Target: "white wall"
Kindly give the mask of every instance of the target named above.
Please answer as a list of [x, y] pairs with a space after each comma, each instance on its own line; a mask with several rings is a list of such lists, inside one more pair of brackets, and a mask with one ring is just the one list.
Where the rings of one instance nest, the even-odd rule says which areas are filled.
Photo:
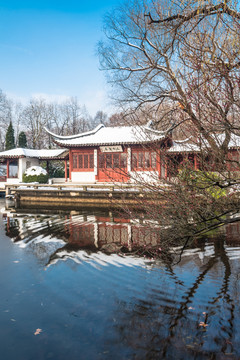
[[71, 178], [72, 182], [87, 183], [95, 183], [95, 176], [94, 172], [71, 172]]
[[130, 174], [130, 181], [133, 182], [155, 182], [159, 180], [159, 175], [158, 171], [131, 171]]
[[[133, 182], [148, 182], [153, 183], [151, 182], [159, 181], [159, 175], [158, 171], [131, 171], [130, 174], [130, 181]], [[71, 173], [72, 177], [71, 178], [72, 182], [85, 183], [94, 183], [96, 182], [94, 172], [73, 172]]]
[[20, 158], [19, 161], [19, 171], [18, 173], [19, 181], [22, 182], [22, 176], [26, 169], [27, 160], [29, 163], [30, 161], [30, 166], [28, 167], [35, 166], [39, 166], [39, 160], [36, 158]]
[[7, 181], [7, 183], [14, 184], [18, 184], [20, 182], [19, 179], [20, 178], [8, 178]]

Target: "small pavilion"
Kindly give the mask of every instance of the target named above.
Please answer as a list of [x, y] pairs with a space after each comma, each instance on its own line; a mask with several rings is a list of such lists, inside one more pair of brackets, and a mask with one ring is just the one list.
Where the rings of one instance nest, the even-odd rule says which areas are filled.
[[24, 173], [26, 169], [32, 166], [39, 166], [40, 161], [47, 161], [47, 170], [49, 161], [58, 160], [65, 160], [65, 180], [67, 180], [67, 163], [69, 156], [68, 150], [64, 149], [45, 149], [39, 150], [23, 148], [15, 148], [7, 151], [0, 152], [0, 182], [4, 182], [17, 183], [22, 182], [22, 178]]

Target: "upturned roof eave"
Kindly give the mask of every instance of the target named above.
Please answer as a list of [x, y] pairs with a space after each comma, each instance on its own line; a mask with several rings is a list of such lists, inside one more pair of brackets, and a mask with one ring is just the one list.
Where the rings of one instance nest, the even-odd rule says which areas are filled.
[[170, 148], [168, 152], [170, 154], [175, 154], [190, 153], [198, 153], [202, 151], [199, 150], [193, 150], [195, 149], [191, 150], [177, 150], [175, 151]]
[[84, 147], [88, 147], [107, 146], [126, 145], [138, 145], [156, 143], [165, 140], [165, 138], [160, 138], [162, 139], [149, 140], [143, 141], [139, 141], [133, 142], [135, 141], [123, 142], [117, 142], [111, 143], [113, 142], [99, 143], [80, 144], [69, 144], [58, 142], [58, 141], [54, 139], [54, 143], [62, 147], [68, 148], [69, 149], [74, 147], [74, 148], [78, 147], [79, 148]]
[[98, 132], [101, 128], [105, 127], [104, 124], [98, 124], [93, 130], [78, 134], [74, 135], [64, 136], [58, 135], [53, 133], [45, 127], [44, 128], [46, 132], [52, 136], [57, 139], [73, 139], [81, 137], [85, 137], [91, 135], [93, 135]]
[[40, 160], [64, 160], [69, 159], [69, 153], [68, 153], [64, 156], [59, 155], [61, 156], [38, 156], [37, 158]]

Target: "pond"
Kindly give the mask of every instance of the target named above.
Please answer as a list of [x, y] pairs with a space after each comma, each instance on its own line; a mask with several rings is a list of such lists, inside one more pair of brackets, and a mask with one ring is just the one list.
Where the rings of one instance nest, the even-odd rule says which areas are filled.
[[[2, 210], [0, 224], [0, 264], [1, 274], [0, 317], [1, 359], [8, 360], [55, 359], [53, 360], [107, 359], [240, 359], [240, 235], [238, 223], [230, 225], [221, 231], [218, 236], [206, 239], [185, 250], [178, 264], [165, 263], [160, 257], [154, 258], [127, 252], [133, 244], [139, 243], [143, 248], [157, 242], [156, 236], [144, 233], [140, 225], [109, 211], [51, 211], [51, 213], [16, 213], [5, 210], [4, 198], [0, 202]], [[172, 250], [175, 255], [180, 251], [177, 247]]]

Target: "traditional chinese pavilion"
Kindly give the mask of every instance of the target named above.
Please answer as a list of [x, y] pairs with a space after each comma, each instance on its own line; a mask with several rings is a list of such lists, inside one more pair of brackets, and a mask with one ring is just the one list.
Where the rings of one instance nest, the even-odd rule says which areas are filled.
[[165, 149], [171, 146], [172, 142], [170, 138], [166, 137], [165, 133], [150, 128], [150, 125], [142, 126], [105, 127], [102, 123], [93, 130], [76, 135], [68, 136], [60, 136], [52, 133], [46, 129], [47, 132], [52, 136], [55, 143], [59, 146], [69, 149], [69, 177], [72, 182], [90, 183], [99, 182], [108, 182], [112, 181], [123, 182], [131, 181], [137, 176], [142, 176], [145, 180], [155, 178], [166, 177], [166, 171], [161, 156], [160, 149]]
[[68, 154], [68, 150], [64, 149], [45, 149], [39, 150], [23, 148], [15, 148], [7, 151], [0, 152], [0, 182], [6, 182], [17, 183], [22, 182], [22, 176], [26, 169], [32, 166], [38, 166], [41, 161], [48, 161], [47, 162], [54, 160], [65, 160], [65, 177], [67, 180], [67, 168]]

